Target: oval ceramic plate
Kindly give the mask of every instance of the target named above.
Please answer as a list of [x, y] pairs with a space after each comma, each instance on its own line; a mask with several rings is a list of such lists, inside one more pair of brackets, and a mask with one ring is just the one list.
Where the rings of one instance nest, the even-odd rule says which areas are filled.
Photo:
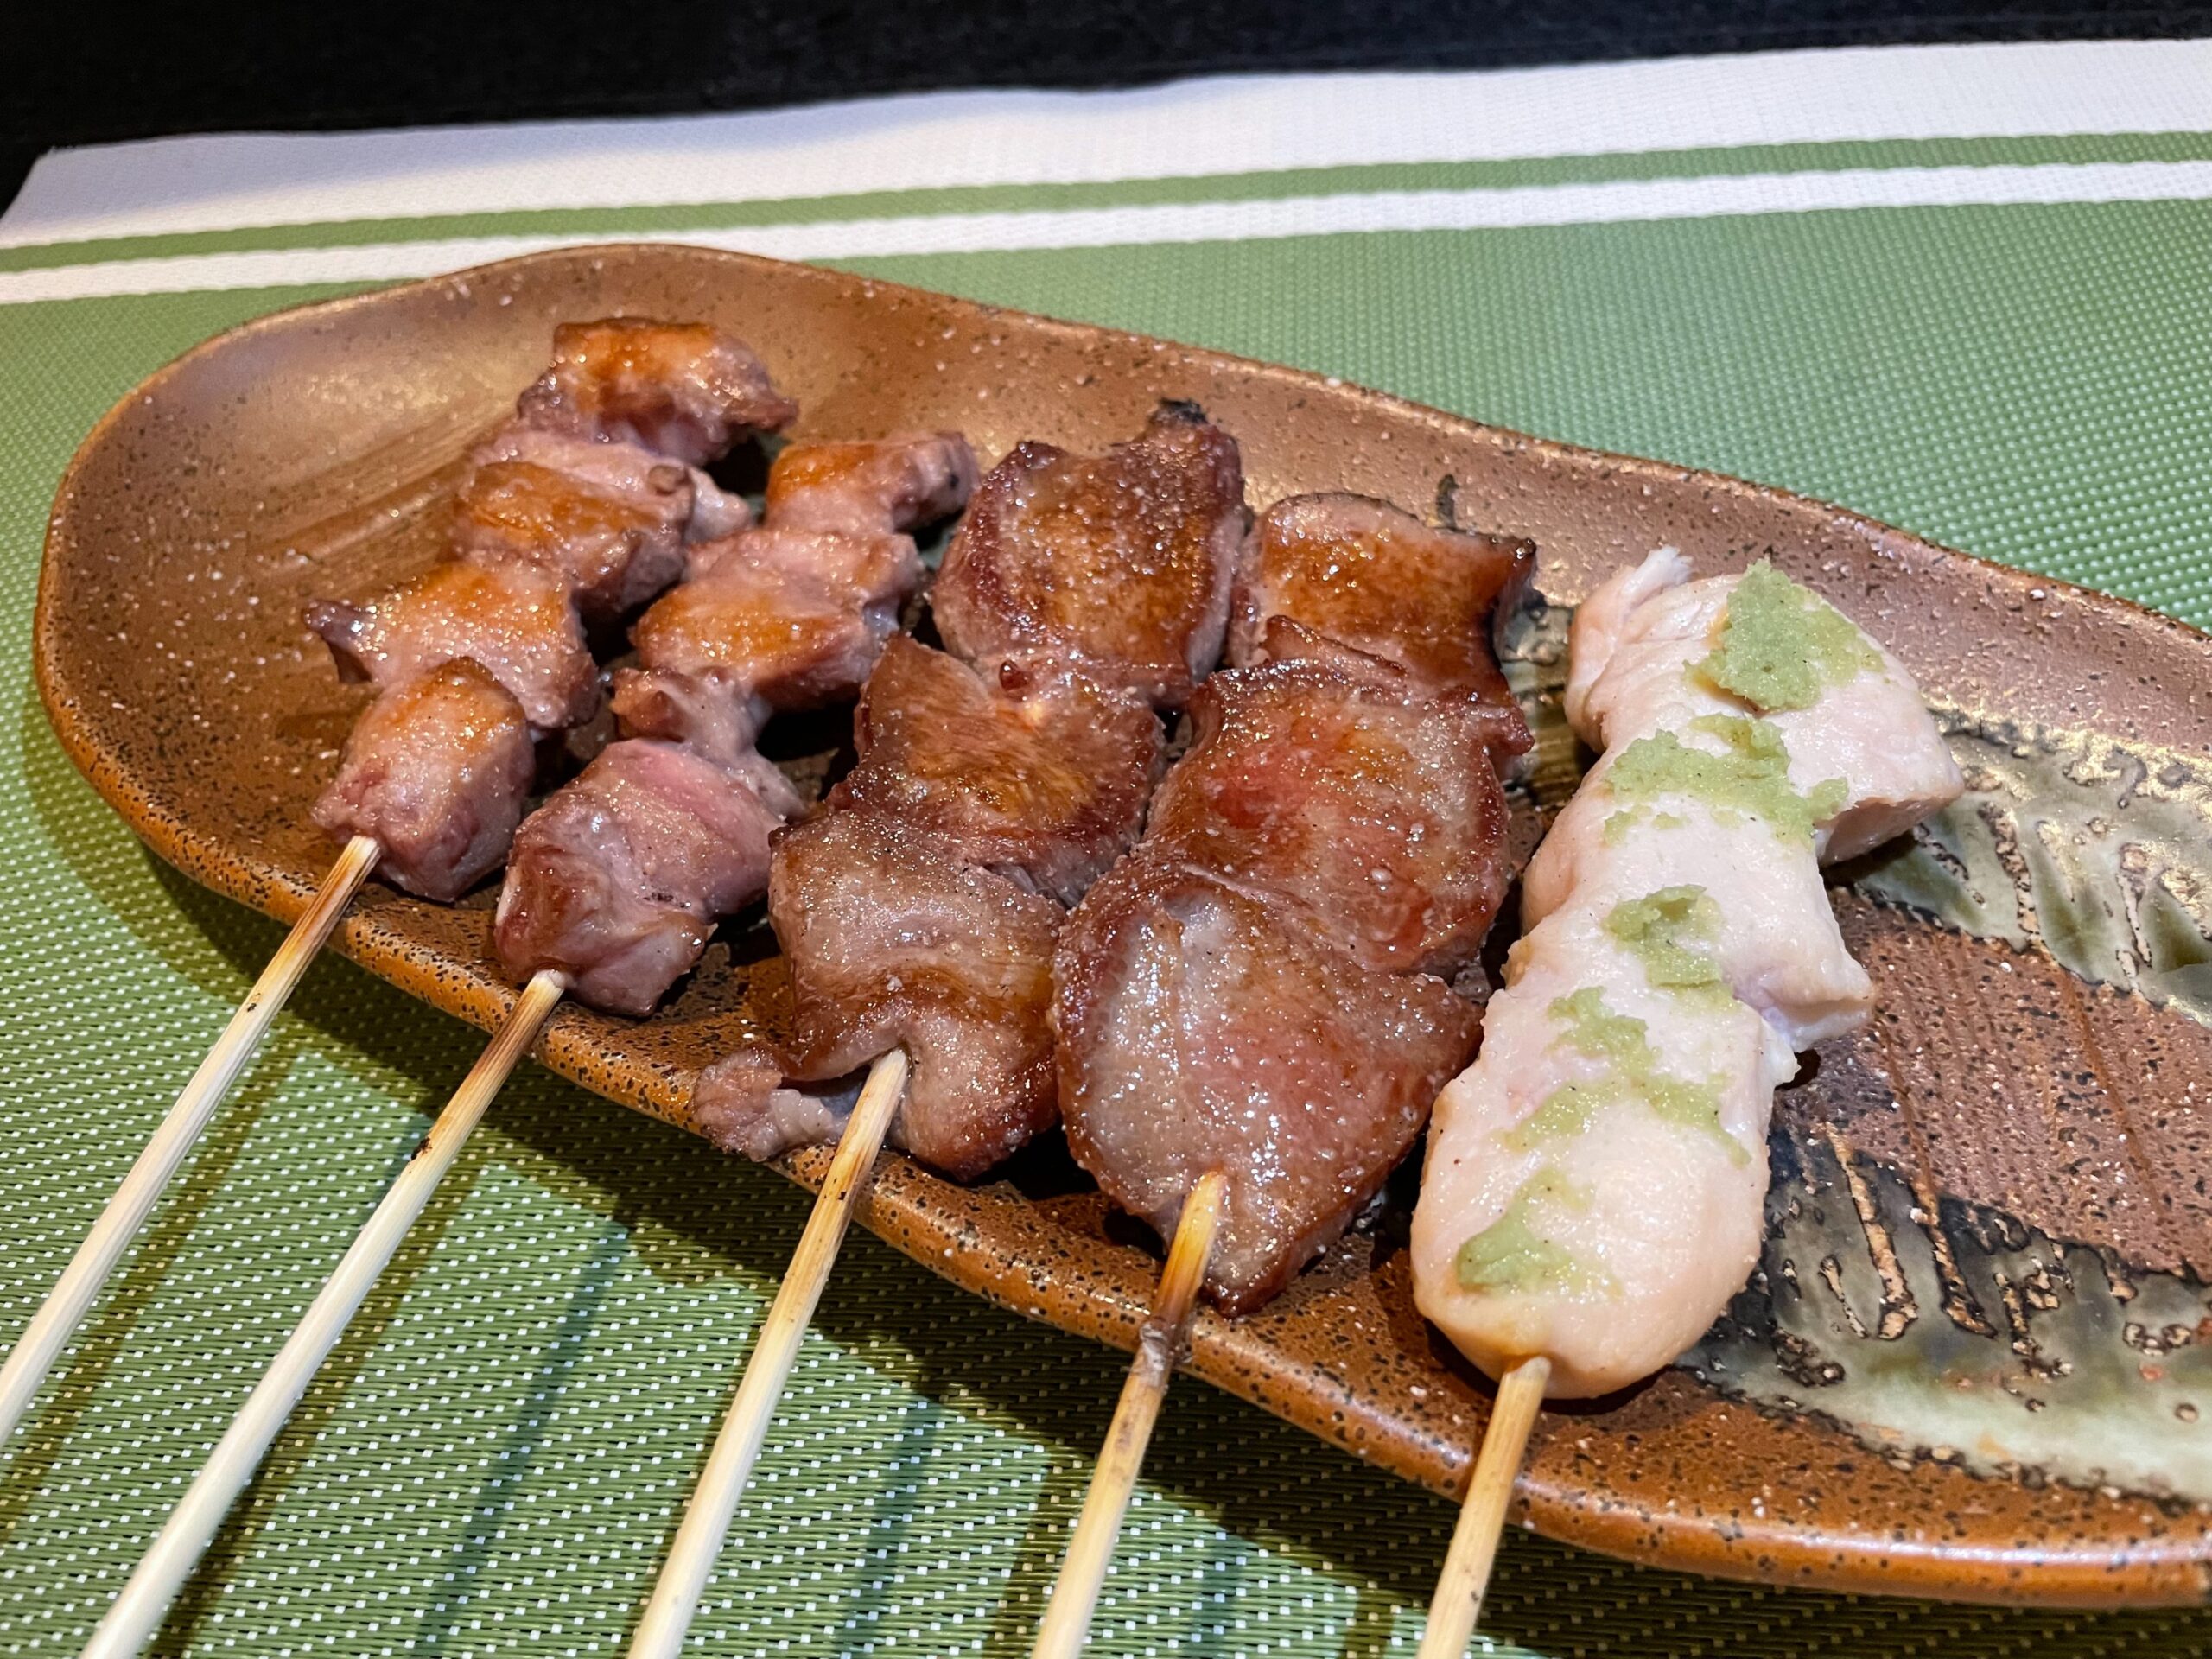
[[[1516, 624], [1513, 671], [1545, 740], [1515, 807], [1523, 855], [1575, 774], [1554, 699], [1566, 608], [1620, 563], [1673, 542], [1708, 572], [1767, 556], [1847, 607], [1918, 674], [1969, 772], [1970, 797], [1917, 840], [1844, 875], [1839, 912], [1882, 998], [1872, 1027], [1827, 1047], [1778, 1103], [1766, 1260], [1728, 1317], [1681, 1365], [1618, 1397], [1544, 1414], [1519, 1489], [1530, 1525], [1592, 1548], [1700, 1572], [1854, 1590], [2090, 1604], [2203, 1599], [2212, 1577], [2212, 641], [2128, 605], [1977, 562], [1830, 507], [1723, 478], [1540, 442], [1289, 370], [816, 270], [690, 249], [627, 246], [564, 251], [269, 317], [203, 346], [131, 392], [85, 442], [55, 503], [37, 610], [37, 670], [47, 709], [72, 758], [153, 848], [198, 880], [277, 917], [296, 915], [334, 855], [307, 817], [364, 694], [340, 685], [297, 617], [311, 594], [366, 594], [429, 560], [461, 454], [538, 370], [556, 321], [618, 313], [710, 318], [751, 340], [804, 406], [804, 432], [855, 435], [957, 426], [989, 458], [1026, 436], [1091, 448], [1133, 433], [1161, 397], [1194, 398], [1240, 440], [1256, 506], [1294, 492], [1354, 489], [1537, 542], [1540, 597]], [[1415, 1315], [1402, 1242], [1410, 1167], [1385, 1205], [1255, 1318], [1199, 1320], [1191, 1370], [1348, 1450], [1448, 1495], [1463, 1486], [1490, 1393]], [[970, 1189], [888, 1156], [861, 1218], [921, 1263], [1019, 1313], [1128, 1347], [1158, 1264], [1053, 1143]], [[545, 1064], [611, 1097], [683, 1125], [696, 1069], [781, 1016], [785, 988], [772, 938], [756, 921], [728, 931], [664, 1014], [638, 1023], [563, 1007], [540, 1043]], [[340, 950], [436, 1007], [488, 1027], [512, 996], [486, 951], [488, 893], [447, 909], [371, 885], [338, 935]], [[817, 1152], [788, 1165], [811, 1183], [827, 1161]]]

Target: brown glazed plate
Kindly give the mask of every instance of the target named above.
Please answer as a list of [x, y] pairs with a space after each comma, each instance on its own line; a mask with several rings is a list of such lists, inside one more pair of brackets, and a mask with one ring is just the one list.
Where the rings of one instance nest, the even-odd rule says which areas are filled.
[[[1837, 876], [1838, 912], [1881, 997], [1870, 1027], [1825, 1047], [1777, 1103], [1765, 1259], [1727, 1317], [1677, 1367], [1619, 1396], [1544, 1412], [1520, 1481], [1520, 1517], [1552, 1537], [1668, 1567], [1796, 1586], [2088, 1606], [2200, 1600], [2212, 1580], [2212, 640], [2127, 604], [1955, 554], [1838, 509], [1719, 476], [1543, 442], [1288, 369], [809, 269], [699, 250], [632, 245], [562, 251], [267, 317], [202, 346], [130, 392], [79, 450], [54, 505], [36, 614], [36, 674], [53, 723], [74, 761], [153, 849], [200, 881], [281, 918], [298, 913], [334, 855], [307, 816], [365, 694], [340, 685], [297, 619], [310, 594], [368, 593], [429, 562], [462, 454], [539, 368], [557, 321], [620, 313], [713, 319], [751, 341], [824, 435], [958, 427], [988, 460], [1026, 436], [1091, 448], [1134, 433], [1160, 398], [1193, 398], [1241, 441], [1255, 506], [1298, 492], [1351, 489], [1538, 543], [1538, 594], [1516, 624], [1511, 669], [1542, 737], [1514, 793], [1520, 854], [1573, 786], [1578, 760], [1555, 706], [1567, 609], [1609, 570], [1669, 542], [1711, 572], [1767, 556], [1845, 607], [1918, 675], [1969, 777], [1968, 798], [1916, 837]], [[1189, 1370], [1346, 1450], [1449, 1496], [1462, 1490], [1491, 1393], [1415, 1314], [1403, 1242], [1411, 1166], [1382, 1205], [1272, 1305], [1240, 1324], [1202, 1315]], [[1054, 1143], [969, 1189], [887, 1155], [861, 1220], [932, 1270], [1018, 1313], [1128, 1348], [1158, 1270], [1153, 1243], [1108, 1211]], [[538, 1047], [546, 1065], [605, 1096], [683, 1126], [697, 1069], [785, 1016], [786, 985], [766, 928], [747, 918], [650, 1021], [562, 1008]], [[339, 949], [432, 1005], [488, 1028], [513, 997], [486, 950], [488, 893], [444, 908], [371, 884], [338, 934]], [[811, 1185], [828, 1161], [816, 1151], [785, 1166]], [[818, 787], [822, 755], [785, 757]], [[834, 752], [842, 730], [791, 740]]]

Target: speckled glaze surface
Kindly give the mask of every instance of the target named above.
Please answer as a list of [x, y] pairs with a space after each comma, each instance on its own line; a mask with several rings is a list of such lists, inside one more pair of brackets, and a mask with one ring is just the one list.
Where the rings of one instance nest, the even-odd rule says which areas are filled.
[[[45, 706], [74, 762], [156, 850], [200, 881], [281, 918], [298, 913], [334, 855], [306, 816], [365, 694], [340, 685], [297, 619], [309, 595], [367, 592], [429, 562], [461, 454], [537, 370], [556, 321], [617, 313], [711, 318], [751, 341], [804, 407], [801, 433], [850, 435], [957, 426], [989, 461], [1024, 436], [1088, 448], [1128, 435], [1161, 397], [1193, 398], [1241, 441], [1255, 506], [1297, 493], [1350, 488], [1423, 511], [1446, 493], [1464, 524], [1535, 540], [1553, 620], [1619, 563], [1672, 542], [1709, 572], [1767, 556], [1840, 603], [1908, 662], [1942, 713], [1977, 788], [1966, 813], [1839, 891], [1846, 933], [1877, 981], [1882, 1012], [1871, 1028], [1829, 1046], [1778, 1104], [1768, 1262], [1691, 1361], [1623, 1395], [1543, 1414], [1521, 1480], [1519, 1518], [1550, 1535], [1689, 1571], [1852, 1590], [2091, 1605], [2202, 1600], [2212, 1592], [2212, 1473], [2195, 1436], [2212, 1431], [2212, 944], [2205, 944], [2212, 640], [2126, 604], [1975, 561], [1831, 507], [1716, 476], [1542, 442], [1286, 369], [803, 268], [692, 249], [632, 246], [563, 251], [266, 318], [202, 346], [135, 389], [85, 441], [56, 499], [39, 598], [35, 664]], [[1189, 1370], [1342, 1447], [1448, 1495], [1463, 1488], [1491, 1396], [1413, 1311], [1401, 1193], [1272, 1305], [1239, 1325], [1202, 1314]], [[1150, 1241], [1116, 1218], [1055, 1144], [1032, 1149], [1003, 1178], [962, 1189], [887, 1154], [861, 1222], [934, 1270], [1018, 1313], [1128, 1348], [1158, 1268]], [[745, 918], [657, 1018], [639, 1023], [563, 1007], [539, 1044], [543, 1062], [594, 1090], [682, 1125], [695, 1071], [748, 1033], [777, 1028], [787, 991], [770, 935]], [[488, 952], [489, 890], [444, 908], [371, 884], [338, 934], [338, 948], [436, 1007], [488, 1028], [513, 998]], [[1555, 721], [1515, 803], [1523, 855], [1573, 776]], [[1540, 647], [1518, 678], [1540, 715], [1548, 675]], [[810, 1185], [828, 1164], [817, 1152], [785, 1166]]]

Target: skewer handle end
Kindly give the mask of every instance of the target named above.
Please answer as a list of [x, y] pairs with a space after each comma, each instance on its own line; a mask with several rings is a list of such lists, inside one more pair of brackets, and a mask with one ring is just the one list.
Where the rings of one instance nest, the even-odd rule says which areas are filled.
[[306, 969], [321, 949], [382, 852], [376, 840], [358, 835], [350, 841], [130, 1168], [49, 1294], [0, 1367], [0, 1444], [12, 1436], [44, 1379], [165, 1189], [252, 1056]]
[[671, 1659], [681, 1651], [693, 1616], [764, 1440], [776, 1405], [842, 1243], [861, 1185], [874, 1165], [905, 1090], [909, 1064], [903, 1050], [893, 1049], [873, 1064], [777, 1295], [762, 1323], [736, 1393], [631, 1645], [631, 1659]]
[[1217, 1170], [1202, 1177], [1186, 1200], [1171, 1244], [1153, 1311], [1145, 1323], [1094, 1475], [1032, 1651], [1037, 1659], [1074, 1659], [1083, 1649], [1124, 1516], [1177, 1361], [1182, 1353], [1225, 1207], [1226, 1177]]
[[1433, 1597], [1417, 1659], [1461, 1659], [1478, 1622], [1500, 1541], [1505, 1514], [1551, 1371], [1549, 1359], [1537, 1355], [1512, 1366], [1499, 1382], [1492, 1412]]

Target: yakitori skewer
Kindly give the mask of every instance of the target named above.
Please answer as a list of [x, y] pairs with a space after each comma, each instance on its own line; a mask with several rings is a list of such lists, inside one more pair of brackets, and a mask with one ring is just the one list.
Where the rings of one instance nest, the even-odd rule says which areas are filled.
[[1872, 987], [1846, 948], [1821, 881], [1820, 861], [1860, 854], [1958, 797], [1962, 779], [1908, 673], [1839, 612], [1764, 564], [1743, 575], [1689, 582], [1687, 561], [1667, 549], [1601, 585], [1576, 615], [1566, 711], [1580, 734], [1605, 752], [1529, 864], [1508, 983], [1489, 1000], [1481, 1055], [1438, 1098], [1410, 1247], [1420, 1308], [1501, 1386], [1421, 1653], [1458, 1656], [1472, 1628], [1514, 1478], [1541, 1397], [1607, 1394], [1665, 1366], [1701, 1336], [1753, 1269], [1762, 1243], [1771, 1094], [1796, 1071], [1796, 1053], [1866, 1019]]
[[497, 867], [521, 813], [538, 736], [589, 716], [598, 696], [581, 623], [607, 620], [649, 598], [682, 569], [684, 542], [741, 528], [750, 514], [742, 499], [722, 493], [696, 467], [746, 430], [779, 428], [794, 413], [746, 348], [709, 328], [612, 321], [558, 330], [554, 365], [521, 398], [518, 417], [480, 448], [455, 506], [451, 563], [368, 606], [318, 604], [309, 613], [348, 677], [374, 679], [381, 695], [356, 726], [338, 778], [315, 805], [316, 820], [346, 843], [339, 859], [162, 1124], [0, 1370], [0, 1442], [12, 1433], [58, 1353], [370, 873], [428, 897], [450, 900]]
[[1417, 1659], [1462, 1659], [1479, 1618], [1512, 1493], [1549, 1376], [1549, 1361], [1539, 1355], [1510, 1367], [1499, 1380], [1492, 1410], [1432, 1600]]
[[[798, 796], [752, 743], [770, 709], [806, 707], [853, 695], [922, 573], [912, 537], [874, 526], [880, 492], [862, 492], [862, 527], [852, 531], [760, 526], [691, 549], [683, 581], [654, 604], [633, 631], [643, 667], [623, 671], [615, 696], [618, 715], [668, 735], [621, 737], [516, 830], [493, 934], [497, 954], [525, 989], [418, 1154], [199, 1477], [119, 1603], [108, 1652], [124, 1653], [156, 1622], [300, 1394], [507, 1075], [563, 995], [616, 1013], [647, 1014], [702, 954], [717, 921], [759, 897], [766, 879], [769, 832], [799, 806]], [[836, 448], [904, 458], [925, 486], [902, 494], [893, 510], [915, 521], [957, 508], [974, 480], [964, 440], [942, 435]], [[792, 444], [778, 457], [778, 468], [805, 473], [817, 461], [809, 445]]]
[[[985, 479], [947, 555], [931, 602], [948, 652], [893, 639], [869, 679], [855, 720], [858, 764], [830, 795], [830, 813], [779, 838], [769, 885], [769, 912], [791, 968], [798, 1029], [787, 1054], [741, 1051], [710, 1070], [694, 1093], [695, 1116], [721, 1143], [758, 1157], [837, 1134], [837, 1100], [793, 1084], [833, 1083], [874, 1059], [869, 1082], [844, 1129], [806, 1238], [756, 1348], [632, 1645], [633, 1659], [667, 1659], [677, 1651], [768, 1425], [798, 1336], [842, 1236], [850, 1187], [872, 1165], [887, 1130], [916, 1158], [959, 1179], [977, 1178], [1053, 1121], [1050, 957], [1065, 909], [1135, 838], [1160, 767], [1165, 736], [1155, 709], [1177, 709], [1220, 653], [1232, 562], [1247, 525], [1236, 444], [1190, 405], [1168, 404], [1138, 438], [1094, 458], [1025, 442]], [[895, 1090], [872, 1096], [889, 1055], [912, 1084], [894, 1121]]]
[[1446, 981], [1471, 964], [1506, 889], [1506, 808], [1494, 760], [1527, 749], [1529, 734], [1490, 652], [1490, 622], [1529, 574], [1528, 545], [1433, 528], [1376, 501], [1330, 495], [1292, 499], [1263, 514], [1241, 567], [1230, 660], [1193, 699], [1192, 745], [1159, 789], [1137, 848], [1091, 889], [1061, 933], [1055, 965], [1059, 1092], [1071, 1153], [1112, 1199], [1172, 1238], [1166, 1270], [1069, 1554], [1055, 1585], [1035, 1651], [1058, 1659], [1080, 1650], [1112, 1552], [1113, 1538], [1200, 1287], [1231, 1316], [1259, 1306], [1340, 1233], [1406, 1154], [1440, 1087], [1473, 1049], [1479, 1016]]
[[632, 1644], [632, 1656], [671, 1656], [681, 1651], [693, 1615], [762, 1445], [779, 1400], [848, 1230], [855, 1198], [878, 1154], [906, 1085], [909, 1068], [903, 1050], [893, 1049], [873, 1064], [860, 1092], [790, 1264], [759, 1331], [734, 1398], [684, 1516]]
[[[584, 620], [611, 621], [685, 569], [685, 539], [705, 526], [743, 531], [751, 512], [695, 470], [741, 435], [783, 424], [797, 413], [746, 347], [709, 327], [629, 321], [564, 327], [556, 334], [556, 365], [518, 401], [519, 420], [480, 448], [459, 497], [452, 558], [366, 605], [319, 601], [308, 613], [344, 671], [377, 683], [380, 696], [356, 724], [334, 780], [315, 806], [319, 823], [373, 845], [393, 880], [427, 897], [454, 898], [496, 866], [514, 835], [538, 736], [587, 720], [599, 705], [598, 671], [585, 646]], [[571, 981], [557, 964], [538, 963], [481, 1057], [207, 1462], [96, 1636], [95, 1651], [128, 1653], [151, 1631], [327, 1352]]]

